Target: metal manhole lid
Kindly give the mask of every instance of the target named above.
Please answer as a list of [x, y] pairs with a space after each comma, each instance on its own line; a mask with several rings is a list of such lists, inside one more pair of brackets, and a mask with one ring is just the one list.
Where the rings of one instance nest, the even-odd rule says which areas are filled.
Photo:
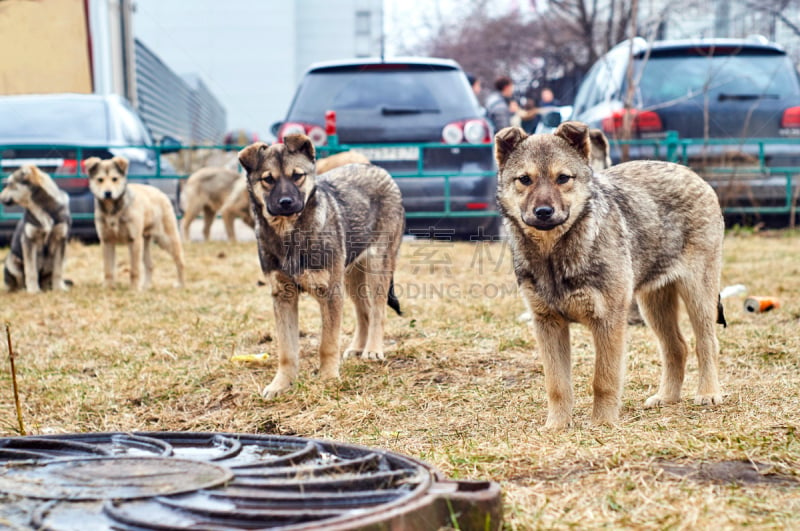
[[449, 481], [421, 461], [394, 453], [355, 445], [292, 437], [221, 433], [139, 432], [80, 434], [33, 437], [0, 438], [0, 522], [16, 529], [85, 530], [191, 530], [251, 529], [334, 530], [387, 528], [392, 526], [420, 530], [451, 526], [455, 518], [460, 529], [499, 529], [502, 519], [501, 491], [495, 482]]

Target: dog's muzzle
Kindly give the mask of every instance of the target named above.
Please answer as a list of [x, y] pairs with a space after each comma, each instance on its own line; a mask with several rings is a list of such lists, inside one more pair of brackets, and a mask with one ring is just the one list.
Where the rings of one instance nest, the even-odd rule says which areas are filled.
[[304, 203], [298, 199], [286, 196], [283, 196], [278, 198], [269, 200], [267, 204], [267, 210], [270, 215], [275, 216], [288, 216], [299, 213], [304, 207]]
[[105, 191], [104, 194], [104, 199], [112, 199], [113, 197], [113, 193], [110, 191]]
[[522, 212], [522, 221], [527, 225], [543, 231], [548, 231], [553, 229], [564, 223], [569, 215], [558, 215], [553, 207], [545, 205], [534, 207], [533, 212]]

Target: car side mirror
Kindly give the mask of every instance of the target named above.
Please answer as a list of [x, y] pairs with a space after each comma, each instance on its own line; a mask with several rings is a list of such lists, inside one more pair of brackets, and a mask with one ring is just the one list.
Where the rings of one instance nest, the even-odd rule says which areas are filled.
[[562, 120], [560, 110], [555, 110], [545, 113], [542, 117], [542, 124], [550, 128], [554, 128], [560, 125]]
[[283, 124], [283, 122], [279, 121], [274, 123], [273, 123], [270, 128], [270, 133], [277, 138], [280, 128]]
[[174, 153], [180, 151], [183, 147], [181, 142], [177, 139], [169, 135], [164, 135], [159, 142], [160, 150], [162, 154]]

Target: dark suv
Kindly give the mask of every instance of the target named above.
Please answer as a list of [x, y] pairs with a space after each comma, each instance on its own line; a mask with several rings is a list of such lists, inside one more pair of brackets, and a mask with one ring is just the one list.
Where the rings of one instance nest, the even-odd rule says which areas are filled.
[[[743, 141], [755, 138], [777, 138], [779, 142], [763, 144], [763, 161], [767, 167], [800, 166], [800, 142], [787, 142], [782, 139], [800, 138], [800, 83], [796, 69], [783, 49], [760, 39], [667, 40], [648, 43], [639, 38], [617, 45], [595, 64], [580, 85], [574, 104], [572, 118], [602, 129], [612, 140], [620, 138], [625, 114], [624, 101], [628, 88], [626, 70], [632, 56], [634, 88], [630, 116], [632, 140], [663, 139], [668, 131], [676, 131], [681, 139], [697, 139], [678, 153], [679, 160], [702, 172], [712, 182], [725, 205], [779, 203], [786, 198], [786, 182], [783, 176], [772, 176], [760, 167], [759, 144]], [[630, 158], [653, 158], [653, 148], [645, 144], [630, 146]], [[615, 146], [611, 155], [615, 163], [620, 159], [619, 149]]]
[[[93, 219], [94, 199], [88, 187], [88, 179], [84, 170], [78, 175], [80, 162], [91, 156], [106, 158], [119, 155], [129, 159], [129, 176], [135, 181], [148, 183], [161, 189], [177, 204], [179, 187], [175, 168], [165, 159], [160, 157], [153, 138], [136, 111], [122, 97], [110, 95], [59, 94], [0, 96], [0, 173], [5, 176], [24, 164], [34, 164], [56, 178], [56, 183], [69, 194], [71, 212], [73, 216], [71, 235], [88, 240], [97, 239]], [[0, 242], [8, 242], [20, 213], [19, 207], [0, 206]], [[161, 153], [175, 152], [180, 146], [179, 141], [165, 136], [161, 141]], [[175, 178], [154, 178], [160, 170], [161, 175], [175, 175]]]
[[325, 127], [325, 116], [328, 111], [335, 111], [337, 143], [354, 147], [393, 175], [402, 191], [407, 217], [407, 232], [424, 235], [467, 237], [496, 234], [500, 225], [495, 208], [496, 175], [492, 150], [492, 131], [462, 69], [453, 60], [405, 58], [401, 59], [362, 59], [313, 64], [303, 76], [284, 121], [273, 125], [273, 133], [281, 140], [285, 134], [302, 132], [308, 135], [324, 154], [328, 140]]

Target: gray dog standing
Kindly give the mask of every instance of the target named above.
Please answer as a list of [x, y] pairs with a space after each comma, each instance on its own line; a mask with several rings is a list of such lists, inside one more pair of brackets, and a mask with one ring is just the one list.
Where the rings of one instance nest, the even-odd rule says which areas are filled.
[[658, 392], [646, 400], [647, 407], [679, 402], [689, 347], [678, 326], [679, 299], [684, 300], [695, 336], [699, 371], [699, 387], [695, 400], [697, 404], [719, 404], [722, 400], [717, 368], [718, 346], [714, 321], [724, 324], [719, 292], [724, 224], [717, 196], [711, 187], [687, 167], [660, 161], [635, 161], [617, 165], [596, 173], [590, 168], [591, 144], [587, 125], [576, 122], [565, 122], [552, 134], [527, 136], [520, 128], [505, 128], [496, 134], [496, 155], [498, 166], [498, 202], [509, 237], [519, 288], [533, 314], [537, 344], [543, 363], [548, 403], [547, 428], [560, 429], [570, 426], [573, 406], [569, 325], [574, 322], [585, 324], [593, 335], [595, 350], [593, 423], [605, 424], [617, 422], [621, 400], [628, 309], [635, 294], [646, 322], [657, 336], [664, 365]]
[[299, 352], [298, 301], [301, 292], [310, 293], [321, 306], [322, 330], [319, 349], [321, 378], [339, 377], [340, 354], [339, 345], [344, 293], [350, 296], [356, 307], [356, 331], [344, 355], [359, 355], [367, 359], [383, 359], [383, 323], [387, 304], [399, 313], [400, 307], [393, 291], [393, 275], [404, 226], [404, 212], [399, 187], [385, 170], [369, 164], [349, 164], [329, 171], [317, 178], [314, 146], [306, 135], [288, 135], [282, 144], [253, 143], [240, 152], [239, 159], [246, 171], [262, 273], [270, 279], [277, 332], [278, 370], [272, 382], [263, 389], [263, 396], [271, 398], [287, 390], [297, 377]]

